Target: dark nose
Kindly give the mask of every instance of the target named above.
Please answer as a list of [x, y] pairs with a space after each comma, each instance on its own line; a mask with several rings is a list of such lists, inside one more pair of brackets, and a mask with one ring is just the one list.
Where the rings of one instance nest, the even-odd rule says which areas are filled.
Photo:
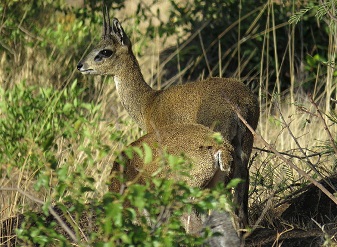
[[80, 69], [84, 66], [83, 65], [80, 61], [77, 66], [77, 69], [80, 70], [82, 70]]

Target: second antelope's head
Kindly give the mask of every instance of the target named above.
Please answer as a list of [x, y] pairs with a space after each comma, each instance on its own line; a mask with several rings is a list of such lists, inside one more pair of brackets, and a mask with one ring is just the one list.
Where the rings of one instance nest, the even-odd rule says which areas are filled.
[[109, 15], [107, 8], [105, 8], [105, 12], [103, 9], [103, 27], [102, 36], [100, 41], [97, 46], [78, 63], [77, 68], [82, 74], [102, 74], [116, 75], [119, 69], [124, 66], [125, 60], [130, 59], [130, 52], [132, 55], [131, 47], [131, 43], [129, 39], [125, 33], [118, 19], [113, 18], [111, 23]]

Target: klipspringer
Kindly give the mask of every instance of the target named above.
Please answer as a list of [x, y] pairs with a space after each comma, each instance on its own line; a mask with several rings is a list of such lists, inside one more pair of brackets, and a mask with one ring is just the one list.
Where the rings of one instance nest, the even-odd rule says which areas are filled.
[[156, 129], [169, 124], [197, 123], [208, 127], [215, 126], [215, 130], [221, 132], [224, 138], [233, 145], [235, 152], [232, 177], [240, 178], [244, 181], [235, 189], [234, 200], [238, 207], [237, 214], [243, 227], [248, 224], [248, 196], [249, 178], [247, 165], [252, 150], [253, 140], [253, 135], [239, 119], [233, 109], [232, 105], [238, 108], [241, 114], [252, 128], [256, 129], [259, 117], [259, 104], [253, 93], [241, 82], [232, 78], [211, 78], [197, 82], [180, 85], [172, 86], [164, 90], [154, 90], [145, 82], [136, 58], [132, 51], [131, 43], [117, 18], [112, 19], [112, 24], [107, 10], [103, 14], [104, 18], [103, 33], [101, 39], [95, 48], [79, 62], [77, 68], [82, 74], [89, 74], [112, 75], [122, 104], [129, 114], [139, 125], [143, 129], [149, 133]]
[[[119, 162], [115, 162], [113, 165], [109, 190], [117, 193], [124, 191], [129, 183], [145, 184], [152, 177], [168, 179], [176, 181], [185, 181], [188, 186], [202, 188], [213, 188], [217, 183], [222, 182], [229, 177], [231, 167], [233, 151], [233, 147], [226, 141], [219, 142], [215, 140], [215, 136], [220, 134], [213, 131], [207, 127], [199, 124], [176, 124], [162, 127], [151, 132], [145, 135], [136, 141], [130, 144], [131, 147], [137, 147], [144, 151], [144, 142], [152, 149], [152, 158], [150, 162], [145, 163], [143, 157], [136, 152], [130, 158], [130, 152], [127, 153], [123, 152], [119, 158]], [[182, 221], [188, 233], [199, 233], [202, 229], [202, 220], [200, 215], [193, 213], [191, 214], [186, 214], [182, 217]], [[183, 155], [186, 161], [184, 164], [188, 165], [184, 171], [189, 171], [189, 176], [183, 175], [181, 172], [172, 170], [168, 163], [163, 160], [164, 154], [168, 154], [178, 156]], [[122, 179], [118, 178], [118, 174], [123, 174]]]

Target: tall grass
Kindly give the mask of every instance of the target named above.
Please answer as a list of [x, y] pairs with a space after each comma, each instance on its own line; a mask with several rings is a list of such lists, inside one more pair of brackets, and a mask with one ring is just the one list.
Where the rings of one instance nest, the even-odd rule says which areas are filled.
[[[81, 76], [76, 70], [76, 64], [86, 49], [83, 45], [65, 52], [57, 52], [67, 47], [64, 43], [60, 47], [51, 43], [49, 53], [40, 46], [45, 37], [32, 38], [27, 32], [27, 39], [31, 39], [31, 47], [22, 45], [12, 56], [7, 56], [3, 53], [1, 59], [0, 76], [2, 92], [0, 102], [2, 106], [9, 104], [4, 92], [12, 90], [16, 84], [23, 90], [32, 85], [54, 91], [45, 99], [46, 106], [36, 113], [35, 119], [50, 120], [56, 108], [69, 104], [74, 112], [63, 126], [56, 130], [53, 156], [57, 167], [66, 167], [66, 176], [76, 173], [89, 175], [95, 178], [95, 192], [88, 193], [84, 198], [101, 196], [107, 191], [106, 184], [112, 163], [117, 153], [127, 144], [144, 134], [130, 118], [120, 103], [112, 78], [103, 76], [93, 77]], [[240, 62], [234, 77], [251, 81], [250, 86], [259, 98], [261, 110], [258, 133], [299, 167], [317, 179], [336, 172], [335, 158], [329, 148], [329, 132], [324, 128], [323, 121], [327, 123], [334, 138], [336, 132], [335, 122], [328, 118], [322, 119], [317, 114], [318, 109], [327, 115], [331, 115], [331, 97], [335, 89], [334, 62], [329, 63], [326, 76], [318, 68], [312, 96], [307, 95], [299, 84], [306, 81], [304, 68], [295, 68], [295, 44], [299, 38], [295, 36], [294, 24], [288, 26], [287, 49], [280, 53], [278, 49], [278, 31], [289, 23], [279, 23], [274, 13], [275, 1], [270, 1], [249, 13], [256, 17], [244, 34], [240, 30], [237, 45], [226, 51], [219, 49], [219, 61], [213, 68], [209, 67], [209, 71], [218, 71], [220, 76], [226, 71], [231, 58], [238, 57]], [[13, 160], [1, 164], [0, 188], [6, 187], [19, 188], [44, 201], [53, 198], [53, 188], [60, 183], [50, 167], [54, 165], [49, 160], [45, 163], [47, 167], [33, 167], [32, 153], [39, 159], [46, 156], [46, 151], [36, 145], [35, 140], [44, 139], [43, 135], [30, 138], [23, 136], [14, 141], [32, 144], [26, 146], [27, 152], [21, 154], [19, 149], [11, 153]], [[259, 142], [255, 142], [250, 166], [251, 176], [251, 192], [250, 201], [252, 205], [259, 204], [272, 197], [279, 200], [307, 181], [284, 163]], [[153, 40], [132, 37], [134, 50], [140, 51], [138, 59], [146, 80], [155, 88], [163, 88], [183, 81], [186, 70], [177, 63], [177, 72], [169, 82], [161, 78], [164, 73], [164, 65], [173, 60], [179, 60], [182, 48], [188, 46], [193, 38], [197, 37], [203, 46], [203, 41], [198, 32], [211, 23], [205, 23], [182, 44], [175, 44], [178, 36], [162, 37], [158, 34]], [[26, 207], [33, 208], [38, 205], [16, 191], [1, 191], [0, 195], [1, 213], [0, 220], [24, 211]], [[80, 22], [74, 16], [69, 20], [72, 35], [83, 35], [92, 34], [86, 44], [89, 49], [99, 37], [100, 27]], [[274, 57], [262, 56], [267, 60], [260, 60], [260, 71], [252, 71], [247, 75], [242, 74], [246, 66], [252, 59], [256, 53], [269, 54], [271, 49]], [[257, 37], [263, 39], [263, 50], [255, 50], [250, 54], [245, 54], [241, 46], [244, 42]], [[335, 61], [336, 45], [336, 26], [332, 20], [333, 32], [329, 33], [328, 61]], [[281, 92], [282, 82], [279, 76], [281, 69], [286, 69], [290, 80], [290, 88]], [[231, 26], [223, 30], [222, 36], [230, 35], [231, 31], [240, 28], [247, 17], [243, 16]], [[127, 32], [136, 35], [137, 24], [130, 19], [123, 24]], [[159, 55], [173, 44], [174, 52], [164, 60]], [[43, 183], [43, 176], [49, 177], [47, 190], [41, 184], [36, 191], [36, 183]], [[276, 75], [275, 87], [271, 92], [269, 86], [271, 75]], [[203, 47], [203, 52], [197, 61], [205, 59], [209, 47]], [[12, 106], [24, 110], [24, 101]], [[268, 15], [267, 23], [261, 23], [261, 15]], [[285, 59], [289, 60], [290, 68], [283, 68]], [[35, 125], [41, 126], [41, 131], [46, 125], [32, 122], [30, 128]], [[0, 111], [0, 118], [6, 123], [4, 118], [7, 113]], [[77, 130], [66, 137], [64, 133], [73, 129]], [[21, 167], [16, 164], [17, 159], [23, 160]], [[221, 41], [221, 37], [211, 44], [218, 45]], [[33, 97], [40, 95], [36, 90], [32, 90]], [[77, 115], [76, 111], [83, 108], [83, 114]], [[76, 100], [82, 107], [74, 106]], [[66, 184], [68, 180], [64, 178], [61, 182]], [[79, 122], [74, 117], [85, 119]], [[63, 197], [72, 192], [63, 192]], [[186, 64], [190, 68], [196, 64]], [[123, 16], [123, 9], [118, 15]], [[61, 35], [67, 31], [63, 28]], [[66, 17], [58, 16], [59, 20]], [[268, 59], [274, 59], [273, 64]], [[203, 77], [202, 70], [199, 77]], [[310, 101], [311, 96], [315, 104]], [[85, 179], [79, 181], [86, 183]]]

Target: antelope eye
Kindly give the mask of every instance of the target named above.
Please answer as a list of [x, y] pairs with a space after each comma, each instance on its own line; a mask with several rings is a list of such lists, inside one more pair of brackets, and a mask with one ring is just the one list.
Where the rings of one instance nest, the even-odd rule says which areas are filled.
[[105, 57], [109, 57], [114, 53], [110, 50], [105, 49], [103, 50], [102, 50], [98, 53], [102, 56]]

